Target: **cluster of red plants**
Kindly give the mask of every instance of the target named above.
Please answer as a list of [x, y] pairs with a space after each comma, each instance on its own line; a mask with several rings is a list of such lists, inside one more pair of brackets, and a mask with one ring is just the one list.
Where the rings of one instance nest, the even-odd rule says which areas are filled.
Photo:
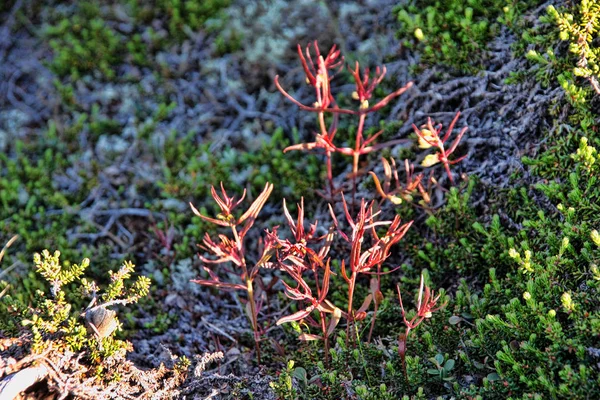
[[[284, 199], [283, 210], [290, 231], [290, 235], [280, 235], [277, 227], [265, 231], [256, 261], [251, 263], [245, 244], [245, 238], [272, 191], [273, 185], [267, 184], [262, 192], [239, 218], [232, 212], [243, 200], [246, 193], [237, 201], [228, 195], [221, 185], [221, 196], [212, 187], [212, 195], [221, 211], [215, 218], [203, 215], [192, 205], [193, 212], [204, 220], [230, 229], [230, 235], [220, 234], [217, 241], [206, 235], [201, 246], [211, 257], [199, 256], [205, 264], [229, 264], [234, 269], [222, 268], [228, 276], [236, 276], [233, 281], [224, 282], [215, 272], [205, 266], [209, 278], [193, 280], [197, 283], [225, 290], [238, 290], [246, 292], [246, 311], [253, 329], [258, 359], [260, 363], [260, 343], [264, 328], [259, 321], [259, 314], [265, 291], [255, 290], [255, 281], [260, 281], [260, 269], [279, 270], [287, 276], [287, 280], [282, 281], [287, 297], [298, 302], [298, 311], [278, 319], [277, 324], [302, 320], [307, 326], [316, 328], [320, 333], [302, 333], [299, 338], [303, 340], [322, 340], [328, 357], [329, 339], [342, 319], [346, 320], [346, 340], [351, 339], [350, 329], [356, 321], [364, 320], [372, 303], [374, 307], [368, 339], [370, 341], [376, 321], [378, 307], [382, 302], [381, 275], [396, 271], [399, 267], [384, 265], [390, 256], [394, 245], [401, 241], [413, 222], [402, 223], [399, 216], [389, 220], [377, 221], [376, 201], [361, 199], [355, 207], [356, 182], [360, 157], [404, 140], [396, 140], [380, 144], [374, 144], [383, 130], [365, 138], [365, 118], [384, 107], [411, 87], [411, 82], [387, 95], [373, 105], [369, 103], [376, 88], [385, 76], [385, 67], [377, 69], [372, 77], [367, 69], [361, 72], [358, 62], [349, 72], [354, 79], [356, 89], [352, 96], [358, 103], [358, 109], [340, 108], [331, 93], [333, 71], [341, 71], [344, 65], [339, 51], [333, 46], [326, 56], [322, 56], [315, 41], [313, 49], [317, 56], [312, 57], [310, 44], [304, 52], [298, 45], [298, 52], [307, 83], [315, 89], [316, 101], [311, 105], [302, 104], [282, 88], [277, 76], [274, 84], [291, 101], [303, 110], [316, 113], [319, 129], [313, 142], [294, 145], [284, 150], [323, 150], [326, 160], [329, 200], [334, 203], [341, 190], [334, 186], [332, 163], [332, 154], [338, 153], [352, 157], [353, 205], [349, 207], [342, 192], [341, 197], [342, 218], [338, 219], [333, 205], [328, 205], [332, 222], [326, 233], [319, 235], [318, 220], [306, 226], [303, 200], [298, 206], [298, 218], [292, 218]], [[385, 177], [383, 186], [375, 174], [371, 172], [378, 194], [396, 204], [404, 200], [412, 201], [414, 195], [420, 195], [425, 203], [429, 203], [431, 184], [436, 182], [432, 175], [425, 181], [423, 172], [415, 174], [415, 166], [405, 159], [406, 185], [400, 183], [395, 162], [383, 159]], [[440, 137], [441, 125], [435, 126], [430, 119], [421, 129], [413, 126], [421, 148], [436, 147], [437, 153], [426, 156], [421, 165], [426, 168], [439, 163], [443, 165], [452, 184], [453, 178], [449, 167], [465, 157], [450, 160], [467, 128], [463, 128], [447, 150], [445, 146], [459, 117], [458, 112], [444, 136]], [[403, 321], [406, 327], [405, 335], [400, 339], [400, 348], [405, 350], [408, 334], [440, 307], [436, 306], [439, 299], [424, 283], [422, 277], [416, 314], [409, 319], [400, 296]], [[341, 114], [358, 117], [354, 148], [335, 143], [335, 139]], [[347, 286], [347, 303], [340, 308], [327, 298], [332, 274], [340, 274]], [[370, 277], [370, 291], [357, 310], [354, 305], [356, 285], [361, 274]], [[347, 244], [347, 250], [330, 254], [336, 235]], [[328, 125], [325, 116], [328, 112], [332, 117]], [[339, 271], [332, 271], [332, 265], [339, 265]], [[391, 187], [393, 177], [395, 188]]]
[[[346, 223], [343, 228], [330, 205], [330, 211], [333, 223], [326, 234], [319, 236], [317, 232], [318, 221], [305, 226], [303, 200], [298, 206], [298, 217], [293, 219], [284, 200], [283, 208], [291, 234], [290, 238], [280, 236], [276, 226], [270, 231], [266, 229], [260, 258], [252, 266], [248, 265], [244, 238], [264, 205], [274, 186], [267, 184], [264, 190], [241, 217], [237, 218], [231, 212], [243, 199], [236, 201], [222, 188], [222, 198], [212, 187], [212, 194], [222, 212], [215, 218], [203, 215], [191, 204], [193, 212], [204, 220], [230, 228], [231, 235], [220, 234], [218, 244], [208, 234], [204, 236], [202, 248], [215, 258], [199, 256], [205, 264], [231, 263], [236, 270], [224, 269], [229, 275], [238, 275], [234, 282], [224, 282], [211, 269], [204, 267], [210, 279], [199, 279], [192, 282], [227, 290], [241, 290], [247, 293], [247, 313], [253, 327], [257, 356], [260, 360], [260, 339], [262, 332], [258, 319], [260, 296], [255, 293], [253, 284], [261, 269], [277, 269], [287, 274], [290, 283], [282, 281], [287, 297], [299, 303], [299, 311], [280, 318], [276, 324], [302, 320], [321, 331], [319, 335], [305, 333], [300, 336], [301, 340], [323, 340], [327, 358], [329, 338], [342, 318], [346, 319], [347, 338], [351, 337], [349, 330], [352, 322], [364, 319], [372, 302], [377, 307], [383, 299], [379, 279], [382, 274], [396, 271], [399, 266], [383, 273], [383, 264], [390, 257], [392, 247], [402, 239], [413, 222], [402, 224], [399, 215], [391, 221], [376, 221], [378, 212], [374, 212], [374, 201], [368, 203], [363, 199], [356, 215], [352, 215], [342, 194], [344, 212]], [[327, 299], [331, 274], [331, 258], [329, 254], [336, 233], [349, 245], [349, 256], [340, 260], [340, 273], [348, 287], [348, 300], [345, 312]], [[364, 299], [359, 309], [354, 308], [354, 295], [357, 279], [360, 274], [374, 275], [371, 293]], [[387, 228], [384, 234], [378, 234], [377, 228]], [[371, 330], [376, 321], [373, 316]]]

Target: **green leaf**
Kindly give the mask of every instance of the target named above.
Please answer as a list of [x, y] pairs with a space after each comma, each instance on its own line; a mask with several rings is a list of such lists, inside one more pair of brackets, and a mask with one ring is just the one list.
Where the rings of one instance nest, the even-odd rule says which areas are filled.
[[437, 363], [437, 364], [441, 366], [444, 361], [444, 356], [441, 354], [437, 354], [434, 358], [434, 359]]
[[307, 376], [307, 371], [302, 367], [296, 367], [292, 373], [292, 376], [295, 378], [305, 386], [307, 386], [308, 381]]
[[501, 379], [499, 375], [498, 374], [494, 372], [487, 375], [487, 379], [491, 382], [500, 380]]

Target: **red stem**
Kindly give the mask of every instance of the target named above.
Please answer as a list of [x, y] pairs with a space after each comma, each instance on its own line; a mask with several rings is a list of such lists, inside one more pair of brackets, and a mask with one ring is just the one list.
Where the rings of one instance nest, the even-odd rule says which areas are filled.
[[351, 322], [352, 324], [354, 320], [353, 309], [353, 297], [356, 279], [357, 275], [355, 271], [353, 271], [349, 281], [348, 296], [347, 324], [346, 331], [346, 345], [349, 345], [350, 332], [350, 328]]
[[354, 211], [355, 206], [356, 188], [356, 182], [358, 171], [358, 166], [359, 158], [363, 140], [363, 133], [365, 118], [365, 114], [360, 114], [358, 127], [356, 135], [356, 139], [355, 148], [353, 155], [353, 186], [352, 207]]
[[[333, 200], [334, 192], [335, 188], [333, 182], [332, 164], [331, 157], [331, 152], [328, 148], [326, 151], [327, 163], [327, 177], [329, 182], [331, 199]], [[318, 116], [319, 118], [319, 122], [321, 133], [324, 137], [328, 137], [329, 135], [328, 131], [325, 125], [324, 114], [323, 112], [319, 112]]]
[[257, 360], [259, 366], [261, 364], [260, 349], [259, 337], [258, 322], [256, 304], [254, 299], [253, 278], [249, 276], [244, 255], [244, 248], [242, 239], [233, 225], [231, 228], [238, 249], [239, 249], [241, 256], [241, 266], [246, 282], [246, 289], [248, 296], [248, 301], [250, 302], [251, 322], [253, 330], [253, 333], [257, 355]]
[[333, 201], [334, 196], [335, 188], [333, 181], [333, 177], [332, 168], [331, 151], [327, 150], [326, 155], [327, 161], [327, 176], [329, 184], [331, 200]]
[[[320, 317], [321, 328], [323, 335], [324, 346], [325, 356], [325, 365], [328, 366], [329, 360], [329, 350], [327, 330], [325, 313], [323, 311], [319, 311]], [[316, 268], [314, 268], [313, 273], [315, 281], [317, 293], [317, 298], [321, 299], [321, 289], [319, 285], [319, 280], [318, 273]]]

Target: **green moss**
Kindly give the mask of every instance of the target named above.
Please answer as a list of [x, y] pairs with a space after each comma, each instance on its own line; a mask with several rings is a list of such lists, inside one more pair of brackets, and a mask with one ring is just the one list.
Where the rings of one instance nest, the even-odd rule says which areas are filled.
[[[86, 179], [79, 189], [66, 191], [60, 185], [57, 177], [66, 175], [68, 171], [79, 158], [76, 136], [78, 131], [83, 128], [85, 118], [77, 122], [75, 126], [65, 129], [60, 134], [52, 122], [38, 141], [16, 141], [9, 144], [5, 153], [0, 155], [0, 240], [5, 241], [14, 234], [19, 234], [21, 238], [14, 246], [14, 252], [9, 260], [27, 263], [28, 254], [40, 251], [45, 248], [60, 248], [68, 259], [83, 256], [94, 258], [105, 267], [114, 267], [117, 262], [109, 256], [112, 252], [107, 243], [99, 243], [92, 246], [81, 243], [77, 247], [72, 239], [73, 229], [77, 228], [76, 234], [97, 233], [97, 227], [79, 215], [80, 205], [89, 195], [95, 184], [95, 179]], [[16, 288], [14, 296], [25, 303], [31, 301], [42, 283], [34, 273], [25, 269], [11, 271], [7, 279]], [[97, 270], [91, 269], [93, 277], [98, 279]]]
[[129, 0], [129, 5], [131, 9], [131, 14], [141, 23], [146, 23], [155, 18], [161, 19], [166, 18], [169, 32], [171, 36], [180, 40], [197, 31], [204, 28], [207, 22], [211, 21], [214, 30], [219, 29], [224, 25], [226, 20], [223, 10], [230, 5], [231, 0], [155, 0], [151, 1]]
[[63, 15], [55, 24], [46, 26], [44, 34], [49, 40], [49, 44], [55, 53], [50, 65], [51, 70], [60, 76], [70, 76], [72, 80], [76, 80], [84, 74], [97, 70], [107, 79], [113, 79], [115, 75], [114, 67], [122, 62], [123, 44], [123, 37], [112, 29], [101, 16], [99, 7], [96, 3], [82, 2], [77, 5], [77, 11], [72, 15]]
[[[179, 43], [197, 31], [218, 32], [215, 43], [215, 50], [219, 55], [239, 49], [241, 45], [241, 37], [234, 31], [223, 31], [226, 21], [224, 9], [229, 6], [230, 0], [191, 1], [173, 0], [158, 0], [147, 2], [129, 0], [121, 2], [120, 6], [126, 5], [125, 9], [131, 18], [131, 30], [125, 33], [116, 29], [117, 24], [122, 23], [122, 18], [116, 18], [117, 13], [113, 6], [86, 1], [78, 3], [72, 7], [57, 8], [50, 13], [50, 17], [42, 30], [43, 38], [53, 50], [53, 57], [49, 64], [52, 71], [61, 77], [70, 77], [73, 82], [87, 74], [98, 73], [106, 80], [120, 79], [116, 72], [119, 65], [129, 63], [142, 67], [162, 68], [155, 63], [153, 55], [157, 52], [174, 43]], [[149, 24], [155, 19], [163, 20], [169, 32], [169, 37], [160, 36]], [[162, 74], [170, 73], [163, 69]]]

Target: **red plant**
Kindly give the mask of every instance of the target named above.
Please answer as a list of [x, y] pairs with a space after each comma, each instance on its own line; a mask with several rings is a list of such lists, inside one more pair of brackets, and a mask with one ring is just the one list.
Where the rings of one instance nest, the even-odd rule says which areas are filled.
[[249, 306], [246, 310], [253, 329], [258, 361], [260, 365], [260, 328], [258, 324], [258, 311], [255, 296], [253, 282], [257, 275], [261, 264], [257, 262], [250, 270], [247, 265], [245, 253], [244, 238], [273, 190], [273, 184], [267, 183], [262, 193], [258, 196], [247, 210], [237, 219], [232, 212], [243, 200], [246, 194], [245, 190], [240, 200], [235, 201], [234, 197], [229, 197], [221, 183], [222, 199], [217, 193], [213, 186], [210, 193], [222, 212], [215, 218], [204, 216], [190, 203], [193, 212], [202, 219], [217, 225], [231, 228], [232, 239], [220, 233], [218, 244], [208, 234], [204, 236], [202, 248], [217, 258], [212, 259], [199, 255], [200, 259], [206, 264], [218, 264], [230, 262], [239, 269], [238, 276], [241, 283], [222, 282], [218, 275], [204, 265], [204, 270], [208, 272], [210, 279], [199, 279], [191, 281], [203, 285], [216, 287], [225, 290], [243, 290], [247, 292]]
[[[365, 299], [361, 307], [356, 312], [353, 308], [354, 293], [358, 274], [382, 275], [381, 268], [383, 263], [390, 255], [390, 248], [401, 240], [411, 226], [413, 221], [400, 225], [401, 221], [398, 216], [392, 221], [375, 221], [374, 217], [379, 213], [373, 213], [373, 201], [368, 206], [363, 198], [356, 218], [352, 218], [348, 209], [344, 196], [342, 194], [342, 201], [346, 220], [352, 230], [351, 235], [347, 235], [341, 231], [331, 205], [329, 207], [335, 225], [343, 239], [351, 244], [348, 266], [350, 270], [350, 276], [347, 272], [345, 260], [341, 262], [341, 273], [348, 286], [348, 306], [346, 316], [348, 321], [347, 328], [347, 340], [349, 340], [349, 333], [350, 325], [356, 320], [362, 320], [366, 315], [366, 311], [375, 295], [369, 294]], [[367, 232], [371, 232], [373, 245], [363, 251]], [[379, 238], [374, 228], [389, 225], [385, 235]], [[391, 273], [401, 267], [397, 267], [386, 273]], [[378, 271], [372, 271], [375, 266]]]
[[[295, 287], [283, 282], [286, 292], [286, 297], [309, 305], [297, 312], [279, 319], [277, 325], [293, 321], [305, 320], [310, 325], [321, 329], [321, 335], [317, 335], [305, 333], [299, 336], [299, 340], [324, 340], [325, 360], [328, 361], [329, 347], [329, 336], [333, 333], [343, 314], [340, 309], [336, 307], [326, 299], [328, 293], [331, 270], [328, 255], [334, 235], [333, 228], [323, 237], [315, 237], [317, 222], [311, 224], [308, 232], [304, 226], [304, 209], [303, 200], [298, 207], [298, 217], [296, 221], [291, 217], [284, 200], [284, 212], [291, 232], [294, 238], [293, 242], [289, 240], [282, 240], [277, 235], [276, 230], [268, 233], [267, 244], [265, 248], [267, 256], [262, 256], [265, 260], [276, 254], [278, 267], [288, 274], [295, 283]], [[305, 274], [311, 275], [314, 280], [316, 291], [316, 296], [305, 279]], [[319, 323], [311, 318], [312, 311], [318, 311]], [[320, 247], [318, 251], [312, 249], [309, 244]], [[327, 314], [332, 314], [328, 321]], [[322, 274], [322, 280], [318, 276]]]
[[436, 297], [434, 291], [424, 284], [424, 278], [421, 274], [419, 293], [417, 303], [417, 313], [409, 320], [406, 315], [407, 314], [403, 305], [402, 298], [399, 285], [397, 285], [397, 290], [402, 313], [403, 321], [406, 327], [406, 331], [399, 336], [399, 354], [402, 359], [406, 379], [408, 380], [405, 361], [405, 354], [407, 346], [407, 341], [411, 330], [416, 329], [424, 320], [432, 317], [432, 313], [439, 310], [447, 304], [445, 303], [436, 307], [438, 301], [441, 295], [439, 293]]
[[[330, 194], [332, 198], [336, 191], [333, 182], [331, 159], [331, 154], [335, 152], [353, 157], [353, 200], [356, 187], [356, 181], [360, 156], [403, 141], [397, 140], [375, 145], [375, 140], [383, 133], [383, 129], [368, 138], [364, 138], [364, 127], [366, 115], [377, 111], [387, 105], [390, 101], [399, 96], [412, 86], [411, 82], [389, 94], [372, 106], [368, 105], [376, 87], [384, 78], [386, 71], [385, 67], [376, 69], [375, 76], [371, 78], [367, 68], [361, 74], [358, 61], [354, 70], [348, 68], [354, 78], [356, 89], [352, 96], [360, 102], [357, 110], [339, 108], [331, 92], [331, 80], [334, 76], [329, 73], [330, 69], [343, 68], [343, 59], [334, 45], [326, 57], [321, 56], [316, 40], [314, 46], [316, 58], [311, 57], [310, 44], [306, 47], [306, 58], [302, 52], [302, 48], [298, 44], [298, 52], [306, 77], [306, 82], [315, 89], [316, 102], [311, 106], [301, 103], [292, 96], [280, 85], [278, 75], [274, 80], [276, 86], [282, 94], [301, 109], [318, 114], [319, 128], [314, 142], [295, 145], [288, 147], [283, 151], [321, 149], [325, 150]], [[339, 147], [333, 142], [337, 131], [338, 119], [340, 114], [359, 116], [354, 148], [348, 147]], [[334, 117], [332, 123], [327, 128], [324, 113], [332, 113]]]
[[[412, 201], [414, 193], [418, 191], [426, 204], [431, 201], [429, 194], [425, 189], [422, 182], [424, 174], [420, 173], [415, 176], [414, 171], [414, 165], [405, 160], [406, 181], [406, 185], [403, 187], [399, 180], [395, 159], [391, 158], [391, 164], [384, 158], [381, 159], [384, 167], [384, 173], [385, 177], [383, 186], [374, 172], [368, 172], [373, 177], [377, 192], [385, 199], [389, 200], [394, 204], [400, 204], [403, 200]], [[395, 188], [390, 190], [392, 175], [395, 183]]]
[[[383, 299], [383, 295], [381, 291], [381, 277], [384, 273], [382, 271], [383, 262], [389, 257], [391, 248], [402, 239], [414, 221], [411, 221], [401, 226], [401, 218], [397, 215], [388, 227], [387, 231], [383, 236], [379, 237], [374, 227], [372, 229], [372, 236], [381, 247], [382, 251], [382, 255], [380, 261], [377, 265], [377, 272], [374, 278], [371, 279], [371, 292], [374, 302], [374, 313], [371, 324], [367, 341], [370, 342], [375, 324], [379, 305]], [[394, 272], [397, 268], [388, 272], [386, 273]]]
[[429, 287], [424, 285], [424, 280], [423, 275], [421, 275], [417, 306], [417, 314], [411, 319], [407, 321], [406, 312], [403, 305], [399, 284], [397, 287], [398, 294], [401, 307], [403, 320], [406, 327], [407, 327], [406, 333], [408, 337], [409, 331], [416, 328], [426, 319], [432, 317], [432, 313], [442, 308], [445, 304], [438, 307], [435, 306], [441, 295], [439, 293], [436, 297], [434, 293]]
[[173, 248], [173, 242], [176, 232], [174, 226], [171, 224], [167, 224], [165, 220], [165, 227], [163, 230], [159, 229], [157, 224], [154, 222], [151, 228], [163, 249], [161, 252], [165, 254], [164, 258], [167, 265], [171, 265], [177, 256], [176, 252]]
[[442, 129], [442, 124], [438, 124], [435, 128], [430, 117], [427, 124], [419, 130], [413, 123], [413, 128], [419, 139], [419, 147], [423, 148], [436, 147], [439, 152], [426, 156], [421, 165], [425, 168], [441, 162], [444, 166], [448, 176], [452, 184], [454, 184], [450, 166], [456, 164], [466, 158], [466, 155], [452, 161], [451, 162], [448, 158], [456, 149], [465, 132], [468, 130], [468, 127], [463, 127], [447, 151], [444, 145], [449, 138], [460, 115], [458, 111], [442, 139], [440, 133]]

